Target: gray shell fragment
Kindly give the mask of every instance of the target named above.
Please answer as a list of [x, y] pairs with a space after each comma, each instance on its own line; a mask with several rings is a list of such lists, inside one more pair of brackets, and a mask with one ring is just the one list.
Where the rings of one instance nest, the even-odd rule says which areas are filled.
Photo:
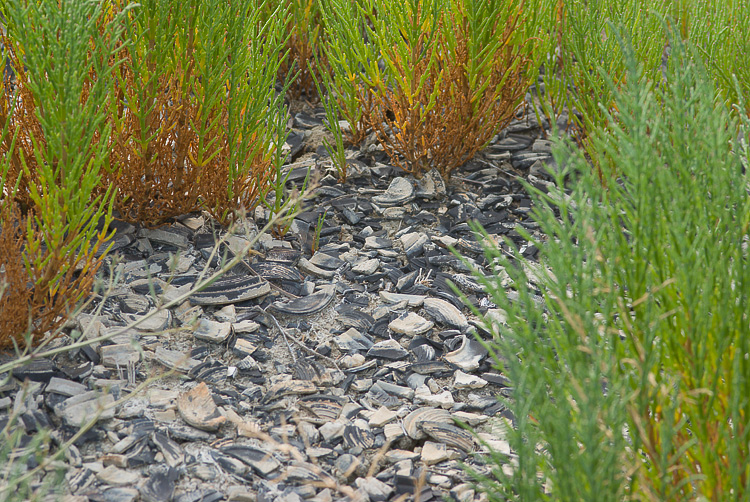
[[414, 440], [423, 439], [425, 435], [420, 427], [420, 423], [427, 422], [453, 424], [450, 413], [446, 410], [437, 408], [423, 407], [410, 412], [403, 420], [403, 426], [406, 433]]
[[420, 423], [420, 428], [429, 436], [439, 442], [451, 447], [455, 447], [470, 453], [474, 446], [473, 439], [470, 433], [454, 425], [443, 423], [426, 421]]
[[258, 277], [250, 276], [234, 275], [221, 278], [190, 297], [190, 302], [194, 305], [223, 305], [240, 302], [259, 297], [269, 293], [270, 291], [270, 285], [264, 280]]
[[381, 195], [373, 197], [373, 202], [382, 206], [394, 206], [406, 203], [414, 199], [414, 187], [410, 181], [402, 177], [397, 177], [392, 180], [388, 189]]
[[311, 295], [295, 299], [287, 303], [279, 302], [275, 302], [269, 307], [274, 311], [281, 314], [294, 315], [310, 315], [319, 312], [328, 306], [335, 296], [334, 287], [329, 287]]
[[470, 326], [465, 316], [453, 305], [445, 300], [434, 298], [427, 298], [424, 302], [424, 307], [428, 314], [436, 321], [441, 324], [464, 331]]
[[481, 361], [488, 354], [488, 350], [478, 340], [471, 338], [462, 335], [462, 344], [458, 349], [445, 355], [443, 359], [454, 364], [463, 370], [469, 372], [478, 369]]

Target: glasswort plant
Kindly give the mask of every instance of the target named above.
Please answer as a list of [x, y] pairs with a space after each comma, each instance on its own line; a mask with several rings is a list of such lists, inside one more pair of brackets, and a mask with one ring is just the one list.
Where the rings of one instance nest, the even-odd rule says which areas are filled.
[[274, 89], [284, 44], [284, 10], [276, 9], [266, 19], [262, 15], [269, 0], [219, 0], [178, 2], [174, 0], [145, 0], [129, 12], [124, 27], [128, 44], [119, 55], [124, 60], [112, 91], [118, 100], [109, 117], [114, 127], [112, 143], [113, 153], [107, 180], [119, 188], [117, 204], [124, 218], [151, 225], [161, 224], [169, 218], [202, 208], [207, 210], [225, 224], [240, 207], [249, 210], [259, 203], [259, 196], [273, 178], [270, 149], [285, 137], [269, 125], [282, 110], [283, 93], [277, 94]]
[[[535, 193], [534, 217], [547, 239], [532, 242], [540, 248], [540, 265], [535, 266], [515, 252], [511, 259], [490, 246], [486, 251], [499, 273], [507, 273], [519, 297], [512, 301], [499, 279], [482, 278], [496, 305], [507, 313], [506, 325], [484, 318], [493, 335], [496, 361], [515, 386], [508, 403], [517, 423], [506, 434], [515, 458], [494, 454], [496, 480], [479, 477], [491, 499], [603, 501], [642, 500], [745, 500], [750, 492], [750, 427], [750, 375], [747, 307], [750, 303], [750, 268], [747, 246], [750, 217], [748, 150], [733, 142], [737, 124], [721, 101], [717, 101], [713, 80], [695, 52], [673, 34], [669, 37], [672, 51], [663, 86], [653, 87], [632, 46], [619, 40], [627, 68], [625, 81], [607, 80], [616, 107], [602, 110], [607, 122], [590, 133], [592, 161], [603, 166], [604, 184], [581, 152], [560, 146], [555, 157], [564, 170], [555, 174], [557, 188], [547, 193], [527, 187]], [[537, 290], [544, 296], [540, 306], [535, 299]]]
[[30, 345], [65, 319], [61, 316], [74, 307], [89, 291], [96, 271], [99, 267], [111, 211], [112, 189], [101, 189], [101, 170], [107, 159], [110, 127], [105, 118], [112, 98], [109, 90], [113, 68], [111, 60], [118, 48], [119, 27], [105, 22], [110, 3], [74, 0], [60, 4], [55, 0], [12, 0], [1, 4], [0, 11], [7, 25], [7, 34], [3, 40], [16, 76], [15, 81], [6, 73], [0, 86], [0, 164], [2, 171], [0, 190], [0, 268], [5, 268], [0, 280], [6, 284], [0, 297], [0, 348], [23, 343]]

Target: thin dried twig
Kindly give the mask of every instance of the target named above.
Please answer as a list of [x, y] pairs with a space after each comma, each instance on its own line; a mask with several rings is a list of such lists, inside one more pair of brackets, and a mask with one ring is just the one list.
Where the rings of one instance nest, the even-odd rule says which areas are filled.
[[289, 343], [286, 332], [280, 325], [275, 317], [270, 313], [265, 310], [264, 309], [264, 313], [271, 318], [283, 337], [287, 346], [289, 352], [294, 362], [296, 363], [297, 359]]
[[274, 322], [279, 330], [283, 335], [290, 353], [294, 361], [296, 362], [296, 358], [293, 353], [289, 345], [288, 340], [292, 340], [299, 347], [309, 354], [319, 358], [328, 362], [332, 365], [339, 371], [341, 370], [336, 361], [329, 357], [319, 353], [308, 347], [301, 341], [291, 334], [282, 329], [280, 325], [274, 316], [266, 310], [263, 310]]

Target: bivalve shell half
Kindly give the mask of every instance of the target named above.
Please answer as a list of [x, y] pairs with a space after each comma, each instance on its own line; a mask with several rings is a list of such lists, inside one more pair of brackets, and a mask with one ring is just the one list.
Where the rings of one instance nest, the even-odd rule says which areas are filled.
[[270, 292], [270, 287], [269, 283], [259, 277], [251, 276], [236, 275], [234, 276], [226, 276], [219, 279], [210, 285], [195, 293], [190, 298], [191, 304], [204, 306], [211, 305], [223, 305], [236, 303], [264, 296]]
[[404, 204], [414, 199], [414, 186], [410, 181], [402, 177], [397, 177], [392, 180], [387, 190], [382, 194], [373, 197], [372, 201], [381, 206], [390, 207]]
[[439, 422], [423, 421], [419, 425], [422, 431], [432, 438], [451, 447], [455, 447], [467, 452], [473, 451], [474, 445], [473, 439], [470, 433], [454, 425]]
[[219, 411], [216, 406], [209, 390], [205, 383], [201, 383], [190, 391], [180, 394], [177, 400], [177, 407], [180, 414], [184, 421], [195, 428], [208, 431], [216, 431], [227, 420]]
[[308, 409], [319, 418], [328, 421], [334, 421], [339, 418], [343, 407], [342, 403], [342, 399], [331, 395], [315, 395], [311, 396], [307, 396], [300, 399], [299, 404], [302, 407]]
[[424, 308], [433, 319], [439, 323], [449, 327], [458, 329], [462, 331], [466, 330], [469, 326], [468, 320], [455, 306], [444, 300], [435, 298], [427, 298], [424, 302]]
[[473, 371], [479, 368], [480, 363], [488, 354], [488, 349], [482, 343], [475, 339], [466, 337], [462, 335], [462, 340], [459, 348], [445, 355], [444, 359], [449, 362], [454, 364], [463, 370], [469, 372]]
[[316, 385], [312, 381], [296, 380], [290, 380], [277, 383], [270, 388], [261, 401], [264, 405], [278, 398], [288, 395], [292, 395], [313, 394], [318, 390]]
[[319, 291], [308, 296], [297, 298], [286, 303], [278, 301], [273, 303], [269, 308], [278, 313], [288, 315], [301, 315], [299, 316], [311, 315], [320, 311], [327, 307], [335, 297], [335, 291], [333, 287], [325, 287]]
[[403, 426], [406, 433], [414, 440], [423, 439], [425, 435], [420, 427], [420, 423], [427, 422], [453, 424], [450, 413], [446, 410], [435, 408], [425, 407], [421, 407], [409, 413], [403, 420]]

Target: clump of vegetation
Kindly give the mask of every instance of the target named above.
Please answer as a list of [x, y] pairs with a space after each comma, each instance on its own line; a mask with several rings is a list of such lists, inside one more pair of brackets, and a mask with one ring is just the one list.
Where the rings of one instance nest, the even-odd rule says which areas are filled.
[[[606, 124], [589, 132], [591, 161], [603, 167], [598, 175], [580, 150], [559, 147], [555, 157], [564, 170], [555, 174], [557, 188], [546, 193], [528, 186], [535, 196], [534, 218], [546, 238], [541, 242], [524, 235], [540, 248], [540, 265], [530, 264], [516, 251], [511, 258], [488, 246], [488, 256], [499, 274], [508, 274], [519, 297], [512, 302], [498, 278], [482, 278], [496, 305], [508, 314], [505, 325], [486, 319], [498, 365], [515, 385], [508, 403], [517, 427], [506, 430], [514, 459], [495, 453], [497, 479], [479, 478], [494, 500], [742, 500], [750, 493], [747, 469], [750, 454], [747, 423], [750, 389], [746, 308], [750, 299], [750, 270], [747, 247], [750, 213], [747, 143], [734, 142], [737, 120], [717, 98], [712, 78], [695, 51], [684, 46], [680, 35], [670, 31], [671, 55], [661, 83], [655, 85], [631, 45], [619, 41], [627, 70], [624, 80], [605, 79], [614, 107], [602, 111]], [[542, 306], [536, 303], [536, 293], [543, 296]]]
[[680, 29], [684, 37], [688, 37], [698, 48], [700, 54], [705, 61], [708, 69], [713, 78], [719, 94], [727, 106], [731, 107], [741, 102], [745, 103], [744, 109], [737, 107], [735, 111], [743, 112], [750, 118], [750, 67], [747, 63], [747, 55], [750, 51], [750, 18], [747, 14], [750, 10], [750, 0], [726, 0], [715, 2], [692, 2], [682, 0], [673, 7], [673, 11], [680, 9], [684, 14]]
[[[746, 310], [750, 293], [748, 184], [750, 115], [750, 21], [748, 0], [693, 2], [686, 0], [293, 0], [144, 0], [134, 5], [123, 0], [10, 0], [0, 3], [3, 22], [0, 94], [0, 349], [19, 348], [18, 364], [55, 352], [27, 352], [60, 325], [89, 292], [105, 250], [112, 207], [125, 219], [151, 227], [200, 208], [223, 223], [261, 203], [273, 213], [268, 226], [281, 238], [291, 225], [279, 215], [299, 209], [302, 200], [293, 186], [284, 141], [289, 129], [284, 97], [321, 94], [333, 141], [325, 145], [343, 183], [347, 166], [339, 115], [349, 123], [349, 142], [357, 143], [374, 133], [393, 162], [416, 176], [436, 167], [445, 177], [475, 154], [514, 116], [529, 85], [543, 74], [537, 94], [539, 109], [551, 119], [567, 109], [586, 151], [558, 148], [556, 190], [536, 193], [535, 218], [546, 238], [539, 243], [541, 267], [488, 249], [488, 258], [510, 277], [519, 299], [511, 302], [498, 278], [484, 279], [495, 303], [507, 313], [507, 325], [487, 320], [499, 366], [516, 386], [508, 404], [517, 421], [507, 432], [514, 461], [497, 454], [496, 480], [481, 479], [492, 499], [636, 500], [741, 499], [748, 497], [750, 386]], [[47, 437], [39, 436], [23, 457], [15, 455], [26, 437], [1, 431], [0, 459], [16, 458], [16, 467], [46, 454]], [[325, 214], [319, 219], [312, 248], [317, 248]], [[302, 190], [314, 181], [309, 171]]]
[[7, 33], [3, 38], [7, 58], [15, 70], [15, 78], [6, 72], [0, 84], [0, 315], [0, 348], [34, 343], [65, 320], [65, 315], [88, 294], [98, 267], [111, 211], [112, 190], [101, 188], [101, 169], [107, 162], [110, 128], [106, 121], [107, 108], [113, 102], [109, 91], [113, 68], [110, 61], [116, 51], [117, 27], [106, 23], [106, 5], [97, 3], [18, 0], [4, 3], [0, 11], [7, 25]]
[[475, 1], [413, 0], [402, 2], [387, 0], [370, 0], [347, 6], [336, 0], [328, 0], [333, 11], [324, 17], [327, 27], [338, 40], [333, 42], [328, 55], [333, 74], [328, 80], [329, 87], [338, 97], [346, 118], [355, 130], [354, 139], [360, 138], [366, 128], [372, 128], [393, 162], [418, 176], [435, 166], [446, 177], [455, 168], [468, 160], [508, 123], [521, 102], [529, 84], [530, 57], [534, 48], [534, 41], [524, 37], [526, 17], [521, 2], [514, 0]]
[[[631, 37], [635, 56], [650, 80], [657, 81], [662, 78], [670, 59], [671, 46], [661, 26], [667, 19], [673, 29], [696, 47], [716, 85], [716, 91], [728, 107], [750, 98], [750, 75], [746, 55], [750, 49], [750, 3], [746, 0], [724, 0], [713, 2], [693, 2], [686, 0], [589, 0], [583, 1], [541, 0], [545, 12], [557, 11], [555, 15], [546, 15], [540, 23], [548, 34], [545, 38], [544, 92], [539, 101], [540, 108], [551, 120], [563, 112], [571, 112], [569, 119], [580, 146], [589, 149], [588, 134], [608, 121], [607, 111], [613, 111], [615, 92], [624, 86], [628, 77], [626, 57], [617, 41], [616, 27], [620, 27]], [[607, 83], [608, 78], [616, 83], [614, 88]], [[742, 110], [750, 117], [750, 109]]]
[[375, 71], [369, 87], [361, 90], [359, 96], [366, 122], [376, 131], [385, 150], [396, 164], [416, 175], [435, 167], [445, 176], [471, 158], [503, 127], [508, 124], [522, 101], [529, 84], [528, 77], [529, 54], [532, 41], [523, 39], [520, 27], [525, 21], [520, 2], [514, 0], [429, 2], [415, 1], [400, 4], [398, 9], [385, 0], [374, 3], [373, 28], [367, 31], [378, 44], [380, 55], [385, 63], [383, 71]]
[[103, 255], [112, 202], [122, 218], [145, 225], [158, 225], [175, 216], [203, 208], [225, 224], [236, 212], [254, 208], [278, 179], [273, 164], [275, 147], [282, 145], [286, 133], [284, 95], [275, 91], [276, 76], [283, 59], [285, 9], [276, 9], [268, 19], [261, 19], [267, 0], [250, 1], [176, 2], [172, 0], [148, 0], [135, 6], [119, 0], [97, 3], [18, 0], [4, 3], [0, 11], [8, 30], [2, 34], [4, 74], [0, 89], [1, 242], [3, 254], [1, 307], [3, 346], [49, 331], [64, 320], [64, 315], [88, 293]]
[[325, 43], [321, 49], [326, 62], [325, 66], [319, 65], [321, 80], [328, 92], [328, 102], [335, 103], [343, 118], [348, 122], [350, 129], [348, 141], [356, 145], [365, 137], [367, 127], [365, 123], [361, 107], [357, 99], [358, 90], [367, 80], [365, 73], [369, 67], [366, 63], [376, 58], [373, 44], [368, 42], [366, 34], [366, 19], [359, 1], [345, 0], [319, 0], [322, 25], [324, 29]]
[[[620, 27], [632, 36], [635, 54], [650, 79], [655, 80], [660, 74], [667, 43], [659, 13], [664, 13], [672, 0], [658, 0], [648, 3], [630, 0], [617, 0], [612, 2], [596, 0], [582, 5], [580, 1], [566, 2], [558, 1], [558, 11], [554, 31], [555, 44], [554, 51], [546, 62], [544, 80], [546, 94], [540, 102], [550, 117], [565, 110], [576, 110], [569, 118], [577, 130], [577, 138], [584, 145], [586, 134], [606, 122], [606, 114], [614, 105], [614, 93], [625, 83], [627, 70], [625, 56], [617, 40], [615, 29]], [[607, 77], [616, 83], [614, 87], [608, 86]]]
[[123, 61], [112, 90], [118, 98], [108, 118], [113, 125], [112, 154], [106, 181], [118, 187], [117, 206], [124, 219], [157, 226], [170, 218], [204, 207], [224, 224], [239, 207], [251, 210], [259, 201], [259, 195], [273, 179], [269, 152], [273, 144], [283, 141], [267, 123], [283, 112], [283, 95], [275, 95], [274, 88], [283, 50], [283, 11], [277, 10], [265, 20], [261, 18], [267, 0], [235, 1], [214, 0], [204, 1], [146, 0], [123, 16], [123, 28], [127, 43], [119, 55]]

